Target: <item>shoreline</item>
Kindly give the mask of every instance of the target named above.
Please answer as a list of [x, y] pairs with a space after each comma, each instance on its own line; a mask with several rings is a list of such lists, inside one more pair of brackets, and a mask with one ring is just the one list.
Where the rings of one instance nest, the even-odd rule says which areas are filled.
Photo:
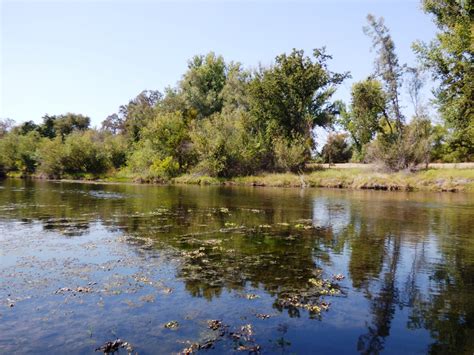
[[177, 185], [212, 185], [235, 186], [272, 187], [297, 188], [322, 188], [362, 190], [399, 191], [464, 192], [474, 192], [474, 169], [430, 169], [411, 172], [381, 173], [367, 169], [347, 168], [330, 168], [302, 174], [286, 173], [264, 173], [259, 175], [228, 178], [216, 178], [203, 175], [194, 175], [188, 174], [177, 177], [165, 182], [159, 182], [139, 177], [114, 175], [102, 178], [92, 179], [77, 178], [49, 179], [39, 176], [22, 177], [18, 176], [10, 176], [6, 178], [27, 178], [58, 182], [100, 184], [126, 184], [141, 185], [145, 184], [166, 186]]

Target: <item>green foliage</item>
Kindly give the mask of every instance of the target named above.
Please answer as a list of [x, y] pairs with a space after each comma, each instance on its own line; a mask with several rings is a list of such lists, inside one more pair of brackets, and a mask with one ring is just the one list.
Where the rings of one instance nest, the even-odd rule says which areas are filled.
[[150, 169], [151, 176], [168, 180], [179, 175], [180, 170], [180, 166], [178, 162], [173, 159], [175, 158], [168, 156], [163, 159], [157, 158], [154, 159]]
[[287, 172], [285, 171], [300, 172], [304, 169], [306, 163], [310, 157], [307, 149], [308, 143], [306, 138], [302, 136], [296, 137], [291, 140], [283, 137], [277, 137], [274, 141], [275, 166], [277, 170]]
[[474, 161], [474, 80], [474, 66], [473, 15], [474, 6], [472, 1], [438, 0], [423, 0], [423, 7], [426, 12], [434, 15], [433, 19], [439, 30], [435, 39], [428, 44], [416, 41], [413, 46], [415, 52], [426, 68], [431, 71], [433, 78], [438, 80], [440, 84], [435, 91], [436, 101], [440, 112], [450, 131], [448, 142], [453, 153], [451, 157], [458, 161]]
[[205, 56], [201, 55], [194, 56], [188, 63], [188, 70], [184, 75], [180, 83], [180, 89], [184, 98], [184, 101], [187, 109], [195, 111], [198, 118], [202, 118], [207, 117], [222, 110], [223, 102], [222, 91], [226, 83], [227, 68], [224, 60], [222, 56], [216, 56], [212, 51]]
[[49, 178], [59, 178], [63, 175], [63, 171], [65, 168], [63, 159], [65, 154], [64, 149], [64, 145], [60, 137], [57, 137], [53, 139], [43, 139], [38, 149], [39, 164], [38, 171], [40, 174], [45, 176]]
[[36, 150], [38, 146], [40, 138], [38, 132], [32, 131], [24, 135], [13, 132], [0, 139], [0, 161], [3, 168], [4, 172], [19, 172], [23, 174], [30, 174], [35, 171], [37, 164], [37, 159]]
[[110, 164], [112, 168], [118, 169], [125, 166], [127, 158], [127, 150], [128, 146], [125, 137], [122, 135], [107, 134], [102, 138], [103, 142], [103, 147], [106, 157]]
[[[304, 56], [304, 52], [295, 50], [288, 55], [284, 54], [277, 57], [275, 65], [269, 68], [260, 68], [249, 86], [250, 104], [251, 111], [256, 121], [256, 129], [263, 131], [267, 143], [276, 136], [282, 136], [288, 139], [302, 136], [306, 138], [312, 137], [312, 131], [315, 126], [325, 126], [332, 122], [336, 112], [334, 104], [329, 101], [338, 85], [349, 75], [332, 73], [327, 68], [327, 61], [332, 58], [322, 50], [314, 50], [313, 59]], [[313, 147], [307, 146], [308, 151]]]
[[133, 148], [128, 157], [127, 162], [127, 167], [131, 173], [139, 176], [140, 177], [146, 178], [150, 177], [150, 168], [154, 161], [155, 157], [155, 152], [150, 141], [148, 140], [143, 140], [136, 143]]
[[102, 143], [97, 133], [93, 131], [88, 131], [84, 132], [75, 132], [65, 138], [61, 162], [63, 166], [63, 173], [74, 176], [83, 176], [87, 174], [91, 174], [97, 176], [106, 172], [110, 167], [106, 152], [104, 151]]
[[249, 121], [249, 115], [244, 113], [235, 112], [231, 114], [219, 114], [196, 123], [191, 133], [191, 137], [194, 148], [197, 154], [199, 163], [195, 169], [198, 173], [209, 175], [216, 177], [227, 177], [237, 175], [244, 175], [252, 173], [260, 169], [263, 163], [263, 158], [264, 152], [260, 141], [257, 136], [253, 135], [248, 127]]
[[156, 109], [162, 99], [162, 94], [157, 91], [150, 91], [144, 90], [137, 97], [129, 101], [128, 105], [122, 105], [119, 109], [119, 114], [117, 118], [120, 122], [120, 127], [131, 143], [136, 142], [140, 139], [140, 130], [150, 121], [156, 116]]
[[332, 134], [328, 136], [327, 143], [323, 146], [322, 150], [321, 155], [323, 159], [324, 163], [345, 163], [349, 161], [352, 155], [352, 150], [350, 146], [347, 141], [347, 135], [339, 133], [340, 134]]
[[193, 158], [191, 149], [188, 125], [180, 112], [175, 112], [171, 113], [158, 113], [144, 128], [141, 133], [141, 139], [150, 142], [151, 148], [159, 159], [164, 159], [168, 157], [172, 157], [174, 161], [178, 162], [180, 170], [185, 169], [192, 163]]
[[351, 94], [351, 104], [348, 111], [344, 110], [340, 116], [339, 122], [343, 128], [349, 132], [354, 142], [355, 147], [360, 156], [364, 147], [374, 138], [377, 133], [382, 131], [381, 127], [382, 125], [381, 121], [384, 119], [389, 123], [386, 111], [387, 99], [380, 82], [373, 79], [369, 79], [353, 84]]

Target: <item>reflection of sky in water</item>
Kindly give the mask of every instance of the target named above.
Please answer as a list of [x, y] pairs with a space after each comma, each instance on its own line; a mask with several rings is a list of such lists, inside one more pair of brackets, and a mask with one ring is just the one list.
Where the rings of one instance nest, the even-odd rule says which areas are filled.
[[330, 227], [335, 235], [337, 235], [347, 227], [350, 222], [351, 215], [350, 204], [348, 200], [317, 196], [313, 201], [313, 225], [316, 227], [323, 227], [327, 228]]

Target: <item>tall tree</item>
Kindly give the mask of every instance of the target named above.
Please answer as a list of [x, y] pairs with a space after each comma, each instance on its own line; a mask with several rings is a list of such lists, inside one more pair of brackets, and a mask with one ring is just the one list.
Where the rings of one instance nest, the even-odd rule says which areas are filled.
[[402, 82], [402, 77], [404, 72], [403, 67], [399, 63], [398, 57], [395, 51], [395, 45], [390, 34], [389, 30], [385, 25], [383, 17], [376, 19], [371, 13], [367, 17], [368, 25], [363, 28], [365, 34], [371, 37], [374, 49], [378, 52], [375, 62], [376, 75], [383, 81], [388, 100], [390, 104], [390, 112], [394, 117], [398, 133], [401, 134], [404, 122], [404, 118], [401, 111], [400, 104], [399, 95]]
[[426, 68], [430, 70], [434, 79], [438, 80], [439, 86], [434, 92], [439, 110], [447, 125], [453, 132], [450, 142], [452, 149], [457, 152], [457, 160], [474, 160], [474, 42], [473, 38], [474, 28], [474, 5], [472, 1], [449, 0], [423, 0], [422, 4], [425, 12], [432, 14], [439, 31], [434, 40], [427, 44], [422, 42], [414, 42], [413, 49]]

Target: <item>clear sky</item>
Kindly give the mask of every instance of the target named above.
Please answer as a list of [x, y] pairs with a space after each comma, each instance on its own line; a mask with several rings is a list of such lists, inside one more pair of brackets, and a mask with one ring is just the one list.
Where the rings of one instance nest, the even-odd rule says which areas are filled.
[[313, 48], [326, 46], [328, 52], [334, 56], [329, 68], [334, 71], [350, 71], [353, 76], [337, 91], [337, 97], [348, 101], [351, 82], [365, 78], [373, 69], [374, 52], [370, 51], [370, 40], [361, 32], [368, 12], [384, 17], [395, 41], [401, 62], [413, 64], [415, 59], [410, 47], [415, 39], [429, 40], [434, 37], [435, 29], [429, 16], [421, 12], [419, 0], [391, 0], [259, 1], [133, 1], [91, 0], [77, 1], [43, 1], [1, 0], [1, 71], [0, 118], [12, 118], [18, 122], [29, 120], [40, 122], [43, 114], [81, 113], [91, 117], [93, 125], [99, 125], [102, 120], [144, 89], [162, 89], [170, 85], [174, 86], [186, 69], [187, 60], [195, 54], [202, 54], [212, 51], [223, 55], [225, 59], [239, 61], [247, 67], [270, 64], [275, 56], [293, 48], [304, 49], [309, 55]]

